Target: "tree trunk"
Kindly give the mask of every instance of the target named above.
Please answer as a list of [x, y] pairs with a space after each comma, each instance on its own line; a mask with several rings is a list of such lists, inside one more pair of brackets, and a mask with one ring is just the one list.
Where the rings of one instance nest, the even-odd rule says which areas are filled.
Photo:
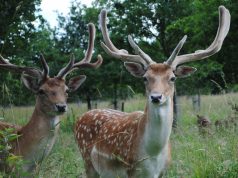
[[124, 111], [124, 104], [125, 106], [124, 101], [122, 101], [121, 106], [121, 111], [125, 112]]
[[117, 83], [115, 80], [114, 85], [114, 94], [113, 105], [115, 110], [119, 109], [118, 108], [117, 94]]
[[192, 96], [193, 109], [195, 112], [199, 112], [200, 110], [200, 106], [201, 108], [200, 103], [201, 103], [200, 99], [201, 101], [200, 92], [199, 90], [197, 94]]
[[91, 103], [91, 99], [90, 94], [87, 94], [86, 98], [87, 102], [87, 106], [88, 110], [91, 110], [92, 108]]

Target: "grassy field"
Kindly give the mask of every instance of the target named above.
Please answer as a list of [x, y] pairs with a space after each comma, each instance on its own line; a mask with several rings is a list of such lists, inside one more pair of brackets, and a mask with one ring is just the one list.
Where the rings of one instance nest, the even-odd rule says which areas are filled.
[[[225, 94], [227, 95], [204, 96], [201, 97], [201, 109], [199, 112], [195, 112], [192, 105], [191, 97], [179, 97], [179, 111], [180, 115], [177, 129], [173, 131], [171, 136], [172, 148], [172, 164], [167, 172], [166, 177], [203, 178], [213, 178], [221, 177], [234, 178], [238, 177], [238, 140], [237, 136], [238, 132], [238, 128], [231, 127], [217, 131], [214, 126], [214, 122], [231, 116], [234, 112], [232, 109], [231, 104], [238, 104], [238, 94]], [[60, 133], [56, 143], [49, 157], [40, 165], [35, 173], [36, 177], [49, 178], [63, 177], [68, 178], [81, 177], [84, 170], [81, 157], [74, 139], [72, 128], [77, 116], [79, 116], [86, 111], [86, 105], [82, 104], [79, 106], [71, 103], [69, 112], [62, 118]], [[26, 120], [31, 114], [33, 107], [14, 107], [7, 109], [1, 110], [0, 117], [7, 121], [18, 124], [24, 124]], [[204, 115], [210, 118], [213, 124], [207, 135], [199, 135], [196, 123], [196, 114]], [[125, 102], [125, 110], [129, 112], [137, 110], [143, 110], [145, 101], [145, 100], [140, 97]], [[104, 108], [108, 106], [109, 103], [103, 102], [98, 105], [98, 108]]]

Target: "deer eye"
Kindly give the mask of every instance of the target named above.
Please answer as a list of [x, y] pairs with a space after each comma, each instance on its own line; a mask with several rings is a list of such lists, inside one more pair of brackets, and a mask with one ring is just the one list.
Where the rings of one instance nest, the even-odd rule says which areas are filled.
[[42, 89], [41, 88], [38, 92], [39, 95], [45, 95], [46, 94], [44, 90]]
[[175, 82], [176, 78], [177, 77], [171, 77], [170, 80], [170, 82]]
[[143, 81], [146, 82], [149, 80], [145, 77], [143, 77]]
[[52, 96], [57, 96], [57, 92], [53, 91], [50, 93]]
[[68, 97], [69, 91], [69, 89], [66, 89], [65, 92], [65, 93]]

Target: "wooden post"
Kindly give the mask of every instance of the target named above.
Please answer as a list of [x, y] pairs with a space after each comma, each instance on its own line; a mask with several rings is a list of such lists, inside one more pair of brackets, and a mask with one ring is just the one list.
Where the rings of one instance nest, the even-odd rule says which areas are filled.
[[117, 94], [117, 83], [115, 80], [114, 85], [114, 98], [113, 105], [115, 110], [119, 109], [118, 108]]
[[193, 109], [195, 112], [199, 112], [200, 110], [201, 98], [200, 100], [201, 96], [200, 98], [200, 92], [198, 92], [198, 94], [192, 96]]
[[121, 111], [125, 112], [124, 111], [124, 101], [122, 101], [121, 106]]
[[87, 94], [86, 98], [87, 102], [87, 106], [88, 110], [91, 110], [92, 108], [91, 103], [91, 99], [90, 94]]

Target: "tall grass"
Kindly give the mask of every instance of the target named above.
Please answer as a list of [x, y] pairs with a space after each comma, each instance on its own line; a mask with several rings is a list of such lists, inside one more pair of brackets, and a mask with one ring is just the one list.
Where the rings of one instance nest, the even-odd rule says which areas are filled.
[[[192, 101], [190, 97], [179, 97], [179, 113], [178, 128], [174, 130], [171, 136], [172, 152], [172, 163], [166, 174], [166, 177], [192, 177], [196, 178], [205, 177], [213, 178], [218, 177], [237, 177], [238, 173], [238, 129], [231, 128], [218, 131], [213, 126], [211, 129], [211, 134], [203, 136], [199, 135], [196, 123], [196, 116], [197, 112], [193, 110]], [[36, 170], [35, 177], [67, 177], [72, 178], [77, 177], [81, 177], [84, 171], [82, 159], [78, 150], [73, 134], [73, 126], [78, 117], [87, 111], [86, 104], [83, 103], [79, 105], [75, 104], [69, 104], [69, 112], [62, 117], [60, 133], [53, 149], [51, 153]], [[234, 104], [238, 102], [238, 94], [234, 93], [229, 94], [209, 96], [201, 96], [201, 109], [199, 112], [200, 115], [204, 115], [210, 118], [214, 125], [215, 120], [223, 119], [231, 115], [233, 111], [232, 111], [230, 103]], [[26, 123], [32, 112], [33, 107], [15, 107], [4, 109], [4, 120], [22, 125]], [[136, 97], [125, 102], [125, 111], [130, 112], [137, 110], [144, 110], [145, 102], [145, 97]], [[110, 106], [107, 102], [100, 102], [97, 108], [106, 108]], [[2, 113], [0, 113], [0, 118], [3, 117]]]

